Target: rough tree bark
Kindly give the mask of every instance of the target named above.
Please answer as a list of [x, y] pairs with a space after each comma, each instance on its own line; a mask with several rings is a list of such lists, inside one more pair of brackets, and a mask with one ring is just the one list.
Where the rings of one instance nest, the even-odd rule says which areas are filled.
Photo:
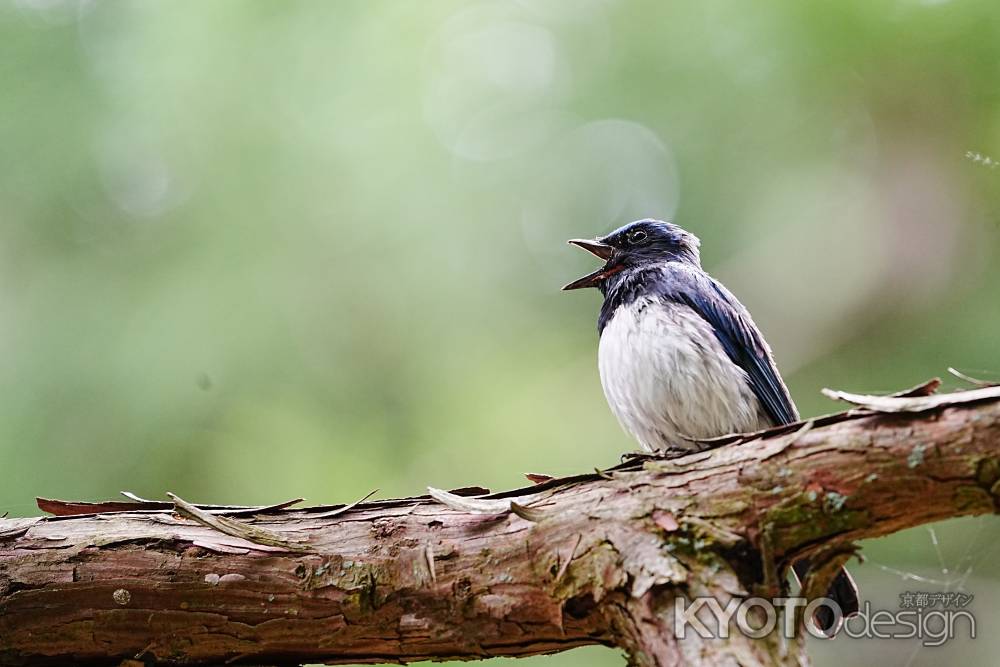
[[605, 472], [547, 481], [525, 489], [473, 498], [458, 493], [380, 501], [335, 508], [230, 510], [176, 503], [44, 504], [57, 514], [103, 511], [73, 516], [0, 520], [0, 665], [133, 664], [197, 665], [389, 662], [532, 655], [596, 643], [623, 648], [636, 665], [709, 664], [777, 665], [807, 663], [802, 638], [782, 639], [779, 631], [757, 640], [735, 633], [728, 640], [674, 635], [675, 598], [780, 596], [791, 560], [809, 554], [820, 569], [806, 590], [822, 591], [831, 572], [854, 552], [854, 542], [944, 518], [997, 512], [1000, 491], [1000, 387], [943, 395], [917, 391], [895, 397], [837, 396], [864, 406], [845, 413], [742, 438], [727, 438], [708, 451], [672, 458], [638, 457]]

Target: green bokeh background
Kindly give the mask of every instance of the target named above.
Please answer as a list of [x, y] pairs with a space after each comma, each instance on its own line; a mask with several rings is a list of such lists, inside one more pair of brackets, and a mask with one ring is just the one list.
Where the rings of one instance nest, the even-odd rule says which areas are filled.
[[[703, 238], [703, 263], [747, 304], [768, 337], [803, 415], [838, 409], [818, 393], [823, 385], [864, 392], [897, 389], [942, 373], [950, 365], [994, 378], [1000, 369], [1000, 168], [1000, 6], [994, 0], [674, 3], [615, 0], [118, 2], [90, 0], [3, 0], [0, 14], [0, 513], [35, 515], [34, 495], [99, 500], [125, 489], [153, 498], [170, 491], [205, 502], [268, 503], [302, 495], [317, 504], [350, 501], [378, 486], [381, 497], [418, 494], [427, 485], [522, 485], [521, 472], [572, 473], [614, 463], [632, 446], [605, 406], [595, 366], [597, 293], [559, 293], [560, 285], [593, 268], [593, 261], [563, 245], [566, 238], [598, 234], [637, 217], [672, 218]], [[916, 642], [838, 639], [813, 645], [816, 665], [994, 664], [1000, 645], [998, 523], [986, 518], [956, 521], [863, 544], [868, 563], [852, 567], [874, 607], [896, 609], [901, 591], [964, 589], [974, 594], [979, 638], [921, 650]], [[518, 664], [623, 665], [615, 651], [595, 647]]]

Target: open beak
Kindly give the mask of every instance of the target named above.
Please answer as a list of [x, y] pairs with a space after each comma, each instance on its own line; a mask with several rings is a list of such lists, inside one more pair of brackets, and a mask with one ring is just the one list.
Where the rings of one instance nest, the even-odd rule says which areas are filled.
[[598, 240], [576, 239], [570, 239], [567, 243], [581, 248], [587, 251], [601, 259], [606, 261], [610, 258], [613, 251], [613, 247]]
[[613, 268], [609, 266], [614, 248], [598, 240], [572, 239], [567, 242], [583, 249], [608, 263], [603, 267], [564, 286], [561, 290], [572, 290], [584, 288], [595, 287], [607, 276], [615, 272]]

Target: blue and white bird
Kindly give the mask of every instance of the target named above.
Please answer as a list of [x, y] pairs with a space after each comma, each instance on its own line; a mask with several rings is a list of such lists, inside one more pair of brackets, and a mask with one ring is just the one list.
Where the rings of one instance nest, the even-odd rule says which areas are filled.
[[[733, 294], [700, 267], [699, 238], [674, 224], [646, 218], [629, 224], [595, 240], [568, 241], [606, 261], [600, 269], [566, 285], [563, 290], [597, 287], [605, 297], [598, 320], [600, 377], [607, 401], [622, 427], [648, 451], [698, 449], [698, 441], [735, 433], [744, 433], [798, 421], [798, 412], [778, 371], [770, 349], [747, 310]], [[847, 571], [841, 569], [828, 594], [848, 617], [858, 611], [858, 591]], [[828, 635], [837, 632], [836, 618], [822, 606], [816, 622]], [[794, 565], [799, 577], [805, 574], [809, 564], [803, 560]]]

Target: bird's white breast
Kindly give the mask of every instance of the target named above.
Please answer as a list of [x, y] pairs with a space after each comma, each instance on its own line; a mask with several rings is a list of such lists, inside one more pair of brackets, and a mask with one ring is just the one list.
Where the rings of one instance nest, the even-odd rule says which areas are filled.
[[703, 439], [764, 428], [770, 424], [748, 384], [745, 372], [730, 360], [707, 322], [687, 306], [640, 298], [630, 304], [619, 307], [601, 334], [599, 349], [599, 370], [604, 391], [611, 408], [623, 427], [649, 451], [670, 447], [691, 449], [697, 446], [686, 438]]

